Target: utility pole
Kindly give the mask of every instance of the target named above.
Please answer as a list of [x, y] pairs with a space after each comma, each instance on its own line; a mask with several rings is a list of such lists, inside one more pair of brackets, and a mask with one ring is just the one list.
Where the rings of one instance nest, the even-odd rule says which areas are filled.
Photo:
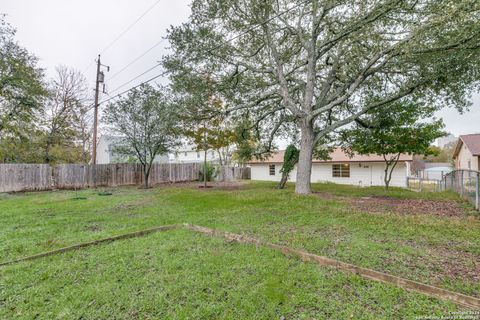
[[93, 137], [92, 159], [92, 163], [94, 166], [97, 162], [97, 141], [98, 119], [99, 96], [100, 83], [104, 83], [104, 74], [101, 70], [102, 66], [106, 67], [108, 72], [110, 70], [109, 66], [101, 65], [101, 57], [102, 56], [98, 55], [97, 65], [96, 82], [95, 90], [94, 111]]

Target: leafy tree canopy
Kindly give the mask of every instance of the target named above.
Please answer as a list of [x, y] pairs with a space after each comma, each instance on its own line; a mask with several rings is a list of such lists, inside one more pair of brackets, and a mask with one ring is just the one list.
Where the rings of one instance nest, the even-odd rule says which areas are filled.
[[177, 139], [178, 125], [177, 115], [174, 109], [169, 92], [164, 88], [157, 89], [147, 84], [145, 84], [129, 92], [127, 96], [121, 98], [117, 101], [108, 105], [103, 118], [104, 122], [109, 126], [109, 131], [115, 135], [120, 136], [121, 140], [115, 147], [115, 151], [120, 154], [130, 157], [135, 157], [142, 166], [145, 180], [145, 187], [148, 188], [148, 180], [151, 168], [156, 156], [168, 153], [173, 148], [178, 145]]
[[24, 134], [23, 126], [35, 125], [35, 120], [42, 109], [42, 101], [47, 93], [43, 81], [43, 70], [37, 66], [38, 60], [25, 49], [18, 45], [14, 39], [15, 31], [5, 20], [3, 15], [0, 15], [0, 139], [5, 138], [6, 135], [20, 135]]
[[393, 173], [401, 154], [422, 155], [426, 156], [437, 153], [431, 146], [436, 139], [446, 134], [443, 130], [444, 126], [442, 120], [435, 120], [431, 122], [420, 122], [417, 120], [430, 116], [434, 109], [420, 108], [414, 103], [408, 104], [394, 103], [387, 109], [377, 110], [368, 114], [352, 128], [343, 131], [341, 135], [344, 142], [344, 148], [347, 153], [372, 154], [381, 155], [384, 159], [386, 165], [384, 178], [387, 189]]

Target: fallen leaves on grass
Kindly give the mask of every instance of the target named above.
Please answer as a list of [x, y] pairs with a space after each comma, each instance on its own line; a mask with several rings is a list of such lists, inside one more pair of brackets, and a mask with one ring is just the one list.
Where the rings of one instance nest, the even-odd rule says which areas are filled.
[[357, 210], [375, 213], [391, 212], [406, 215], [425, 214], [448, 217], [454, 217], [465, 216], [465, 210], [458, 202], [450, 201], [433, 200], [413, 199], [398, 199], [387, 197], [363, 197], [365, 198], [354, 199], [350, 199], [351, 206]]

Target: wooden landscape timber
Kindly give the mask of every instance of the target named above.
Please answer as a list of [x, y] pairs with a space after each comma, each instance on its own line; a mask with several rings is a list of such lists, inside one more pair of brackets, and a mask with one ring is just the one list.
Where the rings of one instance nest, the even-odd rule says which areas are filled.
[[366, 279], [391, 284], [409, 291], [420, 293], [435, 298], [452, 302], [459, 306], [475, 310], [480, 310], [480, 299], [444, 289], [410, 280], [385, 273], [347, 263], [322, 256], [317, 255], [301, 250], [262, 241], [256, 238], [244, 235], [227, 232], [205, 227], [189, 224], [178, 225], [174, 224], [139, 231], [79, 244], [6, 262], [0, 263], [0, 267], [3, 267], [26, 261], [29, 261], [84, 248], [124, 239], [134, 238], [144, 236], [158, 232], [163, 232], [178, 229], [185, 229], [207, 235], [211, 236], [220, 237], [228, 241], [244, 244], [250, 244], [265, 247], [279, 251], [285, 255], [290, 255], [298, 257], [303, 261], [316, 263], [321, 266], [326, 266], [354, 274]]

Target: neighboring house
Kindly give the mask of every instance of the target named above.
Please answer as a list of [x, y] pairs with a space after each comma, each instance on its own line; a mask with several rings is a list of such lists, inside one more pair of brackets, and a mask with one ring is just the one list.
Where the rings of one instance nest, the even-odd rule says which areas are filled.
[[[129, 162], [132, 160], [115, 152], [115, 145], [119, 143], [121, 138], [113, 136], [104, 135], [100, 137], [97, 147], [97, 164], [124, 163]], [[197, 163], [204, 162], [204, 151], [196, 151], [195, 147], [191, 145], [185, 144], [167, 155], [159, 155], [155, 158], [154, 163]], [[216, 163], [219, 162], [219, 156], [217, 151], [209, 150], [207, 153], [207, 161]], [[133, 161], [137, 161], [134, 158]]]
[[[169, 163], [197, 163], [204, 162], [205, 156], [205, 151], [197, 151], [194, 146], [188, 144], [184, 144], [184, 145], [168, 155]], [[209, 150], [207, 153], [207, 162], [219, 162], [219, 157], [217, 152], [213, 150]]]
[[440, 163], [427, 162], [423, 163], [423, 168], [421, 169], [416, 172], [416, 176], [426, 179], [434, 179], [441, 180], [447, 174], [453, 171], [453, 166], [449, 163]]
[[472, 134], [468, 135], [463, 135], [459, 137], [454, 153], [453, 158], [455, 162], [455, 167], [457, 170], [462, 169], [478, 171], [480, 170], [480, 134]]
[[[115, 152], [115, 145], [119, 143], [121, 139], [120, 137], [110, 136], [106, 135], [102, 135], [99, 140], [97, 147], [97, 164], [125, 163], [133, 161], [136, 162], [136, 158], [129, 159], [129, 158], [119, 154]], [[160, 155], [155, 158], [154, 163], [168, 163], [169, 161], [168, 155]]]
[[456, 142], [458, 138], [455, 136], [451, 134], [448, 135], [437, 139], [437, 145], [438, 147], [443, 149], [443, 148], [451, 143]]
[[[312, 182], [331, 182], [335, 183], [362, 186], [384, 186], [384, 176], [385, 164], [382, 156], [374, 155], [355, 155], [351, 157], [343, 152], [341, 148], [336, 148], [330, 155], [331, 160], [313, 160], [311, 179]], [[264, 161], [256, 160], [249, 163], [251, 167], [251, 180], [279, 181], [282, 175], [280, 172], [283, 163], [284, 151], [279, 151]], [[400, 159], [392, 175], [391, 186], [403, 187], [407, 187], [407, 178], [410, 172], [410, 165], [414, 158], [409, 155], [401, 155]], [[290, 174], [290, 181], [295, 181], [296, 177], [296, 167]]]

